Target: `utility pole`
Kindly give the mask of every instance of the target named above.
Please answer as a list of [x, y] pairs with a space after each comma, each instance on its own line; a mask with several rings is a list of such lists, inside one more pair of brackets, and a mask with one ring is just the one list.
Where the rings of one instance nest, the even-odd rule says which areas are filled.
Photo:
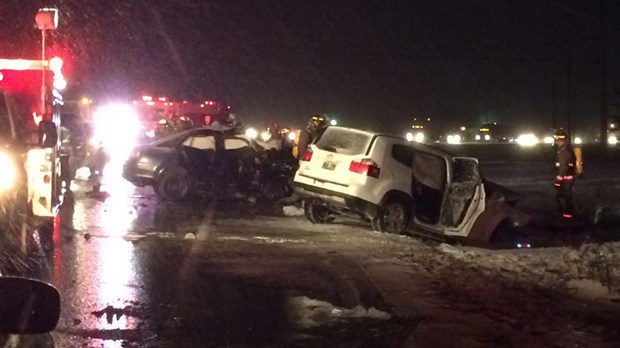
[[558, 128], [557, 125], [557, 73], [555, 67], [553, 70], [553, 94], [552, 99], [553, 97], [552, 112], [552, 128], [554, 131]]
[[567, 131], [569, 138], [572, 142], [573, 136], [573, 102], [572, 79], [572, 67], [571, 48], [568, 46], [568, 50], [566, 62], [566, 89], [567, 111], [567, 117], [566, 121]]
[[608, 101], [607, 74], [607, 48], [606, 50], [607, 22], [605, 0], [600, 0], [600, 57], [601, 63], [600, 61], [601, 105], [601, 113], [599, 121], [600, 144], [607, 144], [608, 139], [607, 138]]

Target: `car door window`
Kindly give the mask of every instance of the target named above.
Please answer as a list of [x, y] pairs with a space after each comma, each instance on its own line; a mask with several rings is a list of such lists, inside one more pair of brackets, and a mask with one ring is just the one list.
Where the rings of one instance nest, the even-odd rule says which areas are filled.
[[444, 195], [444, 190], [447, 177], [446, 161], [443, 157], [420, 151], [414, 151], [412, 158], [412, 196], [416, 204], [416, 217], [419, 221], [430, 224], [438, 224]]
[[210, 173], [214, 163], [216, 154], [216, 141], [214, 136], [210, 135], [195, 134], [186, 138], [183, 142], [182, 153], [184, 156], [188, 166], [194, 176], [198, 178], [202, 178], [207, 177]]
[[254, 162], [254, 158], [253, 156], [254, 152], [248, 140], [235, 136], [225, 137], [223, 142], [224, 150], [222, 168], [222, 173], [230, 178], [235, 177], [242, 173], [249, 171]]
[[225, 150], [235, 150], [242, 149], [246, 147], [249, 147], [249, 143], [245, 140], [240, 138], [234, 137], [232, 138], [228, 138], [224, 139], [224, 146]]
[[183, 145], [192, 148], [200, 150], [211, 150], [215, 151], [216, 147], [215, 138], [214, 136], [194, 135], [188, 137], [183, 141]]
[[448, 195], [442, 211], [442, 221], [444, 225], [452, 227], [457, 227], [463, 220], [480, 184], [480, 177], [478, 164], [476, 160], [467, 158], [454, 158], [452, 162], [451, 171], [451, 181], [449, 186]]
[[392, 148], [392, 157], [398, 162], [406, 166], [410, 166], [413, 162], [413, 158], [415, 150], [412, 146], [405, 145], [401, 144], [394, 144]]

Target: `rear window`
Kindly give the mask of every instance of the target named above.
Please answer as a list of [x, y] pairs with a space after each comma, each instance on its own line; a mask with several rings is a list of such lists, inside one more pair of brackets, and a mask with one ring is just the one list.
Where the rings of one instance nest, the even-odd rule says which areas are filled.
[[318, 139], [315, 144], [319, 149], [340, 154], [349, 155], [365, 154], [372, 139], [372, 135], [364, 132], [349, 129], [329, 127], [324, 132]]

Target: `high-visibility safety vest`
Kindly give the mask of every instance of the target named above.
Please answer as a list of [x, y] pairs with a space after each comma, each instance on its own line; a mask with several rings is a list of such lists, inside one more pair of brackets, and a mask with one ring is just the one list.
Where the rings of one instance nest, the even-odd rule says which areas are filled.
[[292, 151], [292, 155], [296, 158], [298, 158], [299, 152], [299, 143], [300, 135], [302, 130], [301, 129], [297, 129], [296, 131], [295, 129], [295, 138], [293, 144]]
[[575, 156], [576, 160], [575, 167], [575, 174], [580, 175], [582, 174], [584, 170], [584, 166], [582, 153], [582, 149], [579, 147], [574, 147], [573, 149]]

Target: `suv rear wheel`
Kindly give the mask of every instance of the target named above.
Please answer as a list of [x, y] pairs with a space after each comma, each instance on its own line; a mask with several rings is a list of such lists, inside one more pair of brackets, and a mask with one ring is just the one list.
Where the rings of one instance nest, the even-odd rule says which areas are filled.
[[308, 199], [304, 201], [304, 213], [306, 217], [311, 223], [316, 224], [321, 224], [330, 223], [334, 221], [335, 217], [333, 216], [333, 212], [326, 207], [317, 200], [315, 199]]
[[377, 216], [371, 220], [371, 225], [374, 231], [393, 233], [402, 233], [407, 229], [410, 216], [410, 209], [409, 205], [398, 199], [389, 199], [380, 205]]

